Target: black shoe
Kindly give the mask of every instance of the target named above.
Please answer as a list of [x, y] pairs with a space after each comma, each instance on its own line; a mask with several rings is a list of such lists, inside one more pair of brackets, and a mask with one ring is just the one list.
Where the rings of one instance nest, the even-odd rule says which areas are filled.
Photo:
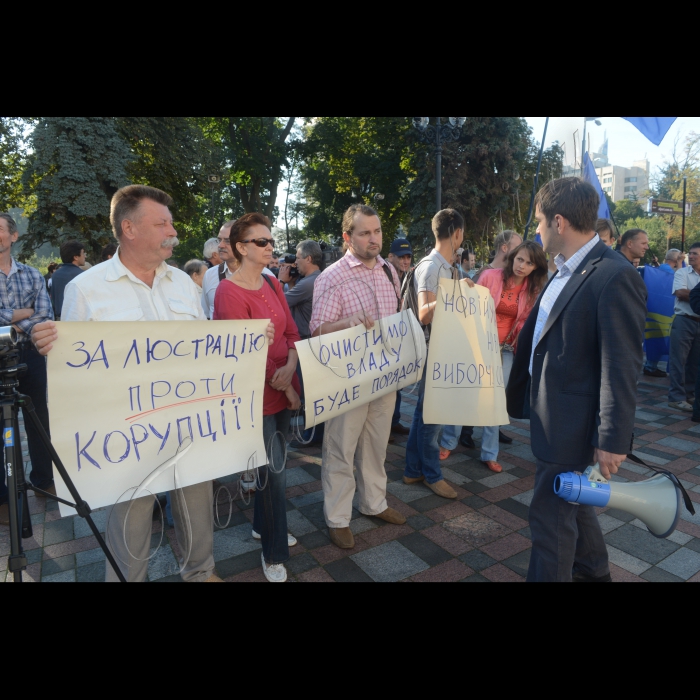
[[499, 443], [509, 445], [513, 444], [513, 439], [507, 436], [502, 432], [499, 431]]
[[476, 450], [477, 448], [476, 444], [474, 441], [473, 437], [464, 437], [460, 439], [460, 444], [464, 447], [471, 450]]
[[655, 370], [651, 370], [645, 369], [643, 374], [648, 377], [659, 378], [667, 378], [668, 374], [659, 369]]
[[700, 417], [694, 415], [691, 420], [692, 420], [693, 423], [700, 423]]
[[573, 583], [612, 583], [613, 581], [611, 575], [608, 575], [604, 577], [598, 578], [589, 577], [577, 572], [573, 574]]
[[291, 442], [288, 446], [289, 450], [297, 451], [315, 447], [321, 446], [323, 443], [313, 442], [309, 444], [303, 444], [295, 440]]

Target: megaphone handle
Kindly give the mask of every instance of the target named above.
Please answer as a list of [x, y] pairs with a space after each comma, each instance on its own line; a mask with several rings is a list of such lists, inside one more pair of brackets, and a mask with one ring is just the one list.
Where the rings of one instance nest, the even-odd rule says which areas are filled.
[[666, 470], [659, 469], [649, 465], [639, 458], [632, 454], [628, 454], [628, 460], [646, 468], [656, 473], [657, 474], [665, 476], [670, 479], [681, 492], [687, 509], [694, 517], [696, 513], [693, 503], [688, 494], [684, 486], [680, 482], [677, 476]]

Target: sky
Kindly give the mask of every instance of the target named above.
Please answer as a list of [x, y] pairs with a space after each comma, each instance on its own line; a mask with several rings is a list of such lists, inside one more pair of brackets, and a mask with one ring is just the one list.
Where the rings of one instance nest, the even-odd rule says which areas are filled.
[[[680, 136], [682, 142], [692, 132], [700, 132], [700, 117], [680, 117], [669, 132], [659, 148], [649, 141], [630, 123], [620, 117], [600, 117], [602, 126], [598, 126], [593, 122], [588, 122], [588, 131], [591, 135], [593, 152], [597, 152], [603, 143], [606, 130], [609, 140], [609, 157], [611, 165], [631, 167], [633, 162], [646, 158], [650, 159], [652, 175], [672, 154], [676, 138]], [[578, 144], [582, 137], [585, 117], [551, 117], [547, 140], [548, 146], [557, 141], [566, 144], [568, 161], [573, 165], [573, 134], [578, 130]], [[546, 117], [526, 117], [527, 122], [533, 129], [535, 139], [541, 143]]]

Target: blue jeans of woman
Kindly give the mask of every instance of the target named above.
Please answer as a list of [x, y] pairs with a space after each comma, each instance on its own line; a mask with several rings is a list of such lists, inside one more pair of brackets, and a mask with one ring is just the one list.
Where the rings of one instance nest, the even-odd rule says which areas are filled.
[[291, 411], [285, 410], [277, 414], [264, 417], [263, 430], [265, 444], [269, 465], [259, 469], [260, 484], [266, 487], [262, 490], [257, 492], [255, 497], [254, 520], [254, 529], [261, 537], [265, 560], [269, 566], [284, 564], [290, 559], [286, 503], [286, 466], [284, 462], [286, 443], [291, 421]]
[[[483, 431], [481, 460], [484, 462], [497, 461], [499, 454], [499, 441], [500, 425], [493, 427], [485, 427]], [[505, 350], [502, 354], [504, 381], [505, 387], [507, 388], [514, 361], [514, 353]]]

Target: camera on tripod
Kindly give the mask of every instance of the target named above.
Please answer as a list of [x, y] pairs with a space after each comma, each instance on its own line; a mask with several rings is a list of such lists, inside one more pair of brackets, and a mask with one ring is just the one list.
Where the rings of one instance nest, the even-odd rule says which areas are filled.
[[17, 332], [14, 327], [0, 327], [0, 369], [5, 370], [16, 366], [19, 356], [17, 343], [18, 339]]
[[291, 266], [289, 272], [291, 279], [299, 278], [301, 276], [299, 271], [296, 265], [297, 263], [297, 255], [286, 255], [283, 260], [283, 264], [289, 265]]

